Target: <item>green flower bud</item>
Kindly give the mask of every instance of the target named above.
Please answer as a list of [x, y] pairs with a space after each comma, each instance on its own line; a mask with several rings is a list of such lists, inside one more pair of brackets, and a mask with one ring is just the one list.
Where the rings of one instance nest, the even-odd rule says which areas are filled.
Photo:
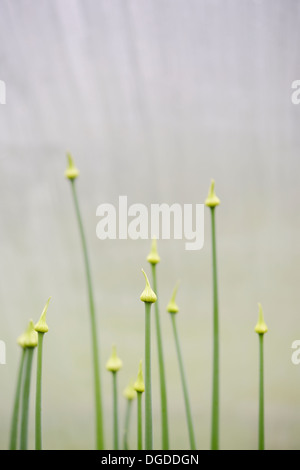
[[80, 172], [79, 171], [75, 166], [73, 159], [70, 153], [67, 153], [68, 165], [67, 169], [65, 171], [65, 177], [71, 180], [72, 180], [76, 179], [79, 175]]
[[177, 313], [179, 310], [179, 308], [176, 303], [175, 300], [179, 285], [179, 283], [177, 283], [173, 291], [172, 297], [171, 298], [167, 306], [167, 312], [172, 313]]
[[155, 303], [157, 299], [157, 297], [155, 293], [153, 291], [151, 287], [147, 276], [144, 270], [142, 268], [142, 271], [145, 277], [146, 283], [146, 284], [145, 288], [140, 297], [140, 300], [146, 303]]
[[136, 390], [135, 392], [133, 381], [131, 381], [128, 386], [124, 389], [123, 394], [123, 395], [126, 399], [130, 401], [136, 398]]
[[255, 332], [259, 334], [263, 334], [267, 333], [268, 329], [266, 324], [264, 320], [264, 316], [262, 307], [260, 303], [258, 304], [259, 310], [258, 321], [255, 327]]
[[122, 367], [123, 364], [122, 363], [121, 359], [117, 356], [116, 347], [114, 344], [112, 347], [112, 354], [108, 361], [107, 360], [106, 368], [108, 371], [115, 372], [119, 371]]
[[145, 391], [145, 387], [142, 370], [142, 359], [139, 364], [139, 367], [137, 379], [135, 383], [134, 384], [134, 388], [136, 392], [142, 393]]
[[42, 333], [44, 333], [48, 332], [49, 329], [47, 324], [46, 323], [46, 314], [49, 304], [51, 297], [50, 297], [47, 302], [44, 308], [40, 318], [36, 325], [35, 326], [35, 331]]
[[23, 348], [25, 348], [26, 333], [25, 332], [21, 334], [17, 339], [17, 341], [18, 345], [22, 347]]
[[205, 205], [212, 208], [220, 204], [220, 199], [216, 196], [214, 188], [215, 184], [215, 182], [212, 178], [208, 195], [205, 201]]
[[148, 256], [147, 255], [147, 260], [150, 264], [155, 265], [160, 262], [160, 256], [158, 255], [157, 248], [157, 244], [155, 236], [152, 240], [152, 243], [151, 250]]
[[26, 331], [24, 334], [24, 346], [22, 347], [29, 348], [33, 348], [37, 346], [38, 342], [38, 335], [34, 328], [34, 325], [33, 320], [30, 320]]

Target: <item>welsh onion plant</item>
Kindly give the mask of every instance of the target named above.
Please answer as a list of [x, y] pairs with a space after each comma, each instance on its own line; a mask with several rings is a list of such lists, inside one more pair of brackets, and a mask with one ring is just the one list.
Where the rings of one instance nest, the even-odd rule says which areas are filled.
[[211, 450], [219, 450], [219, 319], [218, 296], [217, 265], [216, 240], [216, 234], [215, 211], [216, 207], [220, 204], [220, 199], [216, 196], [214, 187], [216, 182], [212, 179], [208, 195], [205, 201], [205, 205], [210, 208], [211, 216], [211, 228], [212, 250], [212, 262], [213, 284], [213, 373], [212, 396], [212, 412], [211, 435]]
[[38, 335], [34, 328], [34, 324], [32, 320], [30, 320], [28, 327], [25, 333], [24, 340], [24, 346], [27, 350], [26, 354], [23, 378], [22, 404], [21, 421], [20, 446], [20, 450], [27, 450], [28, 440], [29, 407], [30, 396], [32, 364], [33, 360], [34, 350], [37, 346], [38, 342]]
[[145, 450], [152, 450], [153, 446], [153, 437], [152, 414], [152, 397], [151, 374], [151, 304], [156, 302], [157, 298], [151, 287], [147, 276], [144, 270], [142, 270], [145, 277], [146, 284], [145, 288], [140, 297], [140, 300], [144, 302], [145, 308]]
[[112, 373], [113, 383], [113, 434], [114, 450], [119, 450], [119, 429], [118, 408], [118, 400], [117, 377], [117, 373], [122, 367], [122, 363], [121, 359], [117, 356], [116, 347], [114, 344], [112, 347], [112, 352], [111, 356], [107, 362], [106, 369]]
[[137, 447], [138, 451], [143, 449], [143, 444], [142, 423], [142, 394], [143, 394], [145, 390], [145, 386], [143, 377], [142, 366], [142, 359], [139, 364], [139, 367], [137, 379], [135, 383], [134, 384], [134, 388], [137, 394]]
[[96, 429], [96, 446], [99, 451], [104, 448], [103, 416], [102, 403], [102, 399], [101, 380], [99, 366], [99, 352], [95, 306], [90, 266], [86, 240], [79, 204], [77, 194], [75, 181], [79, 175], [79, 171], [74, 164], [72, 157], [68, 152], [67, 156], [68, 162], [68, 166], [65, 172], [65, 176], [70, 182], [80, 235], [83, 253], [85, 268], [88, 292], [90, 316], [92, 343], [93, 366], [94, 376], [94, 391], [95, 407]]
[[130, 420], [133, 400], [136, 398], [137, 394], [134, 388], [133, 381], [131, 381], [125, 389], [124, 388], [123, 395], [126, 400], [126, 408], [124, 425], [123, 442], [123, 446], [124, 450], [129, 450], [129, 436]]
[[181, 350], [179, 338], [176, 321], [176, 314], [180, 311], [175, 301], [178, 288], [178, 283], [174, 289], [172, 296], [167, 306], [167, 312], [171, 313], [171, 318], [176, 350], [178, 361], [183, 392], [185, 405], [186, 415], [189, 437], [190, 446], [191, 450], [196, 450], [196, 444], [192, 416], [190, 401], [187, 383]]
[[35, 421], [35, 446], [36, 450], [42, 450], [42, 366], [43, 344], [44, 334], [48, 332], [49, 328], [46, 322], [46, 315], [49, 304], [51, 298], [49, 298], [44, 308], [39, 320], [35, 326], [35, 330], [38, 335], [37, 360], [36, 390], [36, 398]]
[[265, 444], [264, 421], [264, 335], [268, 330], [267, 326], [264, 320], [264, 316], [263, 311], [261, 304], [258, 304], [259, 310], [258, 321], [255, 327], [255, 331], [259, 337], [259, 408], [258, 431], [258, 450], [265, 450]]
[[18, 372], [16, 388], [14, 402], [10, 434], [10, 439], [9, 450], [17, 450], [18, 442], [18, 432], [19, 416], [20, 402], [22, 386], [22, 381], [24, 368], [24, 364], [26, 360], [26, 355], [27, 349], [25, 346], [25, 341], [26, 337], [24, 332], [23, 334], [19, 336], [17, 342], [22, 349], [19, 367]]
[[[162, 440], [162, 450], [169, 450], [169, 441], [168, 418], [167, 398], [166, 385], [165, 370], [162, 338], [160, 321], [159, 303], [157, 299], [154, 306], [155, 313], [156, 335], [157, 340], [158, 362], [159, 367], [160, 389], [161, 411]], [[151, 250], [146, 260], [151, 264], [152, 272], [153, 289], [158, 297], [157, 280], [156, 265], [160, 262], [160, 258], [157, 251], [157, 243], [155, 238], [153, 238]]]
[[[127, 400], [126, 413], [124, 422], [123, 449], [129, 450], [129, 426], [133, 399], [137, 396], [137, 450], [153, 450], [153, 444], [151, 362], [151, 304], [154, 303], [160, 385], [161, 423], [162, 427], [162, 450], [169, 449], [169, 437], [165, 370], [158, 298], [156, 265], [160, 262], [155, 238], [153, 239], [151, 250], [146, 260], [151, 264], [153, 291], [144, 270], [146, 285], [140, 297], [145, 306], [145, 384], [143, 379], [142, 361], [140, 361], [137, 380], [122, 392]], [[22, 349], [18, 372], [10, 433], [10, 450], [18, 449], [18, 433], [20, 427], [20, 449], [25, 450], [28, 446], [28, 429], [31, 380], [34, 350], [37, 347], [35, 438], [35, 449], [42, 450], [42, 364], [44, 335], [48, 330], [46, 315], [50, 299], [48, 299], [38, 323], [34, 326], [31, 320], [25, 333], [18, 338], [18, 343]], [[91, 322], [96, 428], [96, 441], [97, 449], [104, 449], [102, 399], [99, 360], [99, 350], [96, 325], [96, 314], [87, 247], [75, 183], [79, 173], [70, 154], [68, 154], [68, 166], [65, 175], [70, 181], [82, 246], [87, 284]], [[219, 318], [216, 239], [216, 207], [221, 203], [214, 190], [214, 180], [212, 180], [205, 204], [210, 210], [211, 222], [213, 309], [213, 353], [211, 439], [211, 450], [219, 450]], [[176, 303], [177, 283], [167, 308], [171, 319], [183, 393], [190, 447], [192, 451], [196, 449], [196, 444], [192, 413], [176, 321], [179, 309]], [[258, 432], [258, 450], [265, 450], [264, 411], [264, 336], [268, 329], [265, 323], [262, 307], [259, 303], [258, 321], [254, 329], [259, 337], [259, 399]], [[114, 345], [111, 356], [105, 368], [112, 373], [113, 385], [113, 444], [115, 450], [119, 450], [119, 423], [117, 374], [123, 363], [118, 357]], [[143, 422], [142, 395], [145, 391], [145, 440], [143, 446]]]

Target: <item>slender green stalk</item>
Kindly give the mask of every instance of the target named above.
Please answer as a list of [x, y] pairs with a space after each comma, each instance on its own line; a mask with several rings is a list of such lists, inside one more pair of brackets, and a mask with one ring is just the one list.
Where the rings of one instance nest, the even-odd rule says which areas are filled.
[[142, 435], [142, 392], [137, 392], [137, 449], [139, 450], [143, 450]]
[[35, 450], [42, 450], [42, 363], [43, 347], [43, 343], [44, 333], [38, 332], [38, 336], [37, 359], [37, 366], [36, 389], [36, 398], [35, 421]]
[[212, 255], [213, 292], [213, 372], [212, 395], [212, 415], [211, 438], [211, 450], [219, 450], [219, 323], [218, 300], [217, 266], [216, 245], [215, 213], [215, 209], [220, 203], [220, 199], [216, 196], [214, 187], [216, 182], [212, 179], [208, 195], [205, 201], [205, 205], [210, 208], [211, 216]]
[[132, 406], [132, 401], [136, 398], [137, 394], [135, 389], [133, 380], [131, 380], [129, 384], [125, 389], [123, 392], [123, 396], [125, 397], [127, 402], [125, 420], [124, 428], [123, 441], [123, 446], [124, 450], [129, 450], [128, 438], [129, 434], [130, 419]]
[[[148, 278], [144, 270], [142, 269], [145, 278], [146, 284], [145, 288], [139, 299], [145, 303], [145, 450], [152, 450], [153, 446], [152, 412], [152, 396], [151, 373], [151, 304], [157, 302], [157, 297], [155, 293], [152, 289], [149, 282]], [[138, 391], [136, 387], [134, 388]]]
[[211, 450], [219, 450], [219, 324], [218, 301], [217, 265], [216, 248], [215, 212], [215, 208], [211, 206], [211, 222], [212, 244], [213, 289], [213, 377], [212, 400], [212, 418], [211, 441]]
[[258, 320], [254, 330], [259, 336], [259, 426], [258, 433], [259, 431], [258, 442], [258, 446], [259, 450], [264, 450], [264, 349], [263, 340], [264, 334], [268, 333], [268, 328], [264, 320], [264, 315], [262, 307], [260, 303], [258, 305], [259, 309]]
[[[169, 450], [169, 440], [168, 421], [167, 398], [166, 387], [165, 370], [163, 352], [162, 338], [160, 324], [160, 317], [158, 301], [155, 301], [155, 313], [156, 329], [157, 343], [158, 353], [159, 367], [160, 387], [161, 409], [162, 440], [162, 450]], [[157, 283], [156, 268], [156, 264], [152, 264], [153, 289], [157, 296]]]
[[264, 450], [265, 446], [264, 437], [264, 350], [263, 343], [264, 335], [259, 333], [259, 431], [258, 446], [259, 450]]
[[43, 344], [44, 334], [48, 332], [49, 328], [46, 322], [46, 315], [49, 304], [51, 296], [46, 303], [39, 320], [34, 327], [34, 329], [37, 335], [37, 344], [38, 348], [37, 355], [37, 364], [36, 387], [36, 397], [35, 430], [35, 446], [36, 450], [42, 450], [42, 366], [43, 348]]
[[145, 301], [145, 450], [152, 450], [153, 446], [152, 414], [152, 396], [151, 373], [151, 304]]
[[92, 344], [93, 363], [94, 375], [94, 384], [95, 406], [96, 412], [95, 416], [96, 420], [96, 445], [98, 450], [104, 449], [103, 419], [102, 405], [101, 384], [99, 366], [99, 356], [98, 345], [97, 330], [94, 299], [91, 276], [87, 247], [84, 231], [75, 184], [75, 180], [70, 179], [72, 191], [78, 223], [81, 239], [84, 259], [87, 282], [91, 324]]
[[114, 427], [113, 425], [114, 433], [113, 437], [114, 443], [114, 450], [119, 450], [119, 440], [118, 433], [119, 435], [118, 428], [118, 406], [117, 385], [117, 372], [112, 372], [113, 382], [113, 401]]
[[127, 400], [124, 428], [123, 443], [124, 450], [129, 450], [128, 437], [129, 434], [130, 420], [132, 405], [132, 400]]
[[122, 363], [121, 359], [117, 355], [116, 347], [114, 344], [112, 347], [112, 353], [109, 359], [106, 364], [106, 369], [112, 373], [113, 381], [113, 435], [114, 449], [117, 450], [119, 449], [118, 424], [118, 407], [117, 384], [117, 373], [122, 367]]
[[196, 449], [195, 437], [193, 425], [192, 418], [190, 403], [188, 391], [183, 362], [180, 345], [177, 329], [175, 314], [172, 313], [171, 316], [172, 323], [175, 342], [177, 355], [178, 359], [180, 372], [185, 404], [186, 413], [190, 445], [192, 451]]
[[24, 367], [24, 363], [26, 359], [26, 348], [22, 348], [22, 352], [19, 366], [17, 382], [15, 395], [13, 411], [11, 427], [10, 439], [10, 443], [9, 450], [16, 450], [17, 448], [18, 425], [19, 417], [19, 413], [21, 393], [22, 380]]
[[21, 426], [20, 445], [20, 450], [27, 450], [28, 438], [28, 428], [29, 406], [30, 392], [31, 376], [32, 366], [34, 351], [34, 347], [28, 347], [27, 349], [24, 373], [23, 385], [22, 406]]
[[139, 366], [138, 376], [136, 382], [135, 382], [133, 387], [137, 394], [137, 446], [138, 450], [142, 450], [143, 449], [143, 445], [142, 440], [143, 439], [142, 432], [142, 394], [145, 390], [145, 385], [143, 377], [142, 366], [142, 361], [140, 361]]

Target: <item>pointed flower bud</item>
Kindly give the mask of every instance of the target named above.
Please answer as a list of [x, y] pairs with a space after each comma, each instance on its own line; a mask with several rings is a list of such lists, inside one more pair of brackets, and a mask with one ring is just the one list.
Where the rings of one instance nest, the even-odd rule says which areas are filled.
[[128, 386], [124, 389], [123, 394], [123, 395], [126, 399], [130, 401], [136, 398], [136, 392], [134, 388], [133, 381], [131, 381]]
[[47, 324], [46, 323], [46, 314], [49, 304], [51, 297], [50, 297], [47, 302], [44, 308], [40, 318], [36, 325], [35, 326], [35, 331], [42, 333], [44, 333], [48, 332], [49, 329]]
[[107, 370], [112, 372], [116, 372], [120, 370], [121, 369], [123, 364], [120, 358], [117, 356], [116, 347], [114, 344], [112, 347], [112, 352], [111, 356], [107, 362], [106, 367]]
[[65, 171], [65, 177], [71, 180], [76, 179], [79, 175], [79, 171], [76, 167], [74, 163], [73, 159], [70, 153], [67, 153], [68, 166], [66, 170]]
[[142, 359], [139, 364], [139, 367], [137, 379], [135, 383], [134, 384], [134, 388], [136, 392], [142, 393], [145, 391], [145, 387], [142, 370]]
[[151, 287], [147, 276], [144, 270], [142, 268], [142, 271], [145, 277], [146, 283], [146, 284], [145, 288], [140, 297], [140, 300], [146, 303], [155, 303], [157, 299], [157, 297], [155, 293], [153, 291]]
[[259, 310], [258, 321], [255, 327], [255, 332], [259, 334], [263, 334], [267, 333], [268, 329], [266, 324], [264, 320], [264, 316], [262, 307], [260, 303], [258, 304]]
[[214, 188], [215, 184], [215, 182], [212, 178], [208, 195], [205, 201], [205, 205], [212, 208], [220, 204], [220, 199], [216, 196]]
[[179, 283], [177, 283], [173, 291], [172, 297], [171, 298], [167, 306], [167, 311], [170, 313], [177, 313], [179, 310], [179, 308], [175, 301], [175, 300], [179, 285]]
[[19, 346], [20, 346], [24, 349], [25, 348], [26, 332], [22, 333], [17, 339], [17, 342]]
[[160, 262], [160, 256], [158, 255], [157, 248], [157, 244], [155, 236], [152, 240], [152, 243], [151, 250], [148, 256], [147, 255], [147, 260], [150, 264], [155, 265]]
[[33, 320], [30, 320], [26, 331], [24, 334], [24, 346], [22, 347], [29, 348], [33, 348], [37, 346], [38, 342], [38, 335], [34, 328], [34, 325]]

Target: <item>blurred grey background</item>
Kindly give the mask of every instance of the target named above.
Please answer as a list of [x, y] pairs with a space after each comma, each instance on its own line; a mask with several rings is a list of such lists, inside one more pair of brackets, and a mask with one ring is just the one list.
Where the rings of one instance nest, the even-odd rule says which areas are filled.
[[[0, 79], [6, 81], [6, 105], [0, 105], [0, 339], [6, 342], [7, 365], [0, 365], [0, 448], [7, 448], [17, 368], [21, 352], [15, 341], [32, 317], [36, 322], [49, 295], [53, 296], [48, 312], [49, 330], [44, 345], [43, 423], [45, 449], [88, 449], [94, 447], [93, 398], [89, 315], [82, 254], [69, 183], [64, 177], [67, 150], [71, 151], [81, 172], [77, 184], [91, 259], [97, 307], [105, 413], [106, 447], [112, 446], [112, 383], [105, 366], [114, 341], [124, 365], [119, 377], [120, 394], [131, 377], [135, 378], [139, 360], [143, 358], [144, 316], [139, 296], [144, 287], [141, 267], [151, 274], [146, 259], [151, 241], [99, 241], [96, 236], [96, 207], [103, 202], [117, 204], [119, 195], [128, 195], [128, 203], [203, 203], [212, 177], [216, 179], [216, 191], [222, 202], [217, 211], [217, 225], [220, 298], [221, 370], [221, 411], [220, 444], [223, 449], [255, 449], [257, 445], [258, 385], [258, 339], [254, 332], [258, 311], [257, 302], [262, 302], [269, 331], [265, 338], [265, 403], [266, 447], [272, 449], [300, 449], [300, 367], [291, 363], [291, 343], [300, 337], [299, 287], [300, 235], [299, 200], [299, 127], [300, 107], [291, 103], [291, 83], [299, 78], [300, 3], [295, 0], [71, 0], [0, 0]], [[212, 316], [210, 222], [208, 209], [205, 213], [205, 244], [200, 252], [185, 252], [184, 241], [160, 241], [158, 245], [161, 261], [158, 267], [159, 297], [166, 363], [171, 448], [189, 448], [184, 406], [170, 321], [164, 310], [177, 279], [182, 280], [177, 300], [181, 309], [177, 319], [192, 404], [197, 443], [200, 449], [209, 449], [210, 435]], [[153, 328], [153, 401], [156, 449], [160, 447], [160, 420], [156, 344]], [[33, 374], [30, 420], [30, 448], [34, 445], [34, 396], [35, 378]], [[132, 416], [130, 446], [135, 447], [135, 410]], [[121, 424], [124, 418], [125, 400], [120, 395]]]

